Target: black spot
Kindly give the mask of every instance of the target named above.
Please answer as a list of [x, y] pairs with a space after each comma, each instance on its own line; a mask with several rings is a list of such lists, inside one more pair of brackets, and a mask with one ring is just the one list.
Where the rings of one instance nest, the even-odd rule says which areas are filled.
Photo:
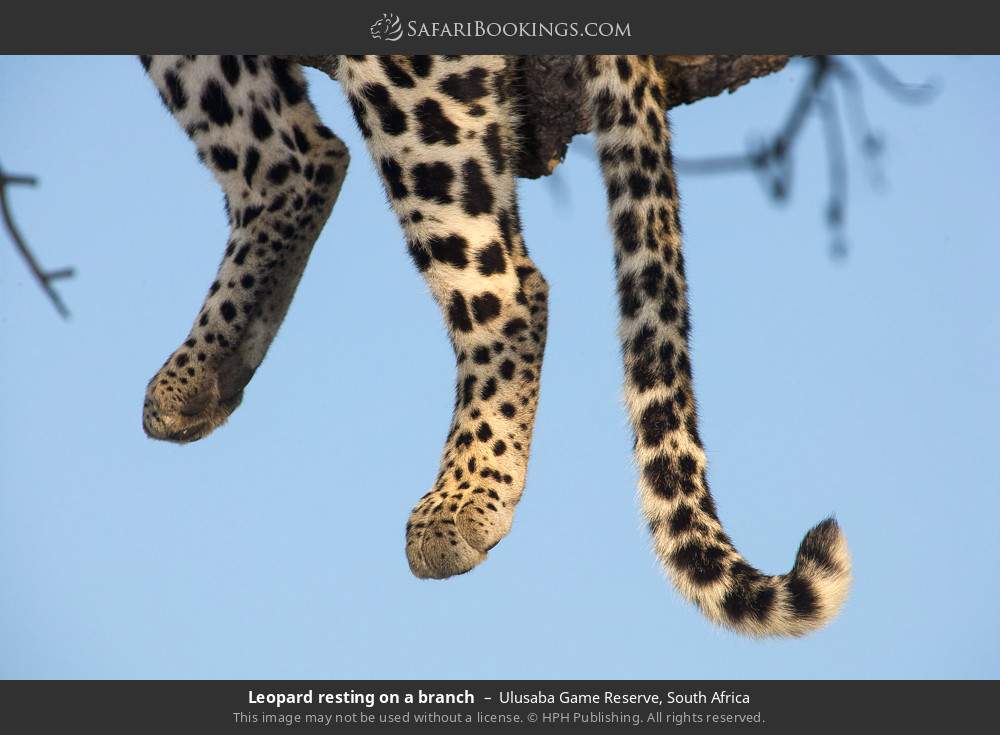
[[616, 60], [616, 64], [619, 76], [622, 81], [627, 81], [631, 78], [632, 72], [631, 66], [627, 57], [623, 56], [618, 56]]
[[408, 242], [408, 250], [410, 255], [419, 271], [423, 272], [429, 268], [431, 260], [431, 256], [422, 245], [418, 242], [412, 240]]
[[504, 402], [500, 407], [501, 414], [507, 418], [513, 418], [516, 412], [516, 409], [514, 405], [508, 402]]
[[402, 110], [393, 102], [385, 86], [380, 84], [367, 84], [362, 90], [362, 94], [373, 106], [380, 119], [382, 130], [391, 135], [400, 135], [407, 130], [406, 117]]
[[639, 295], [635, 287], [634, 277], [632, 273], [627, 273], [618, 280], [617, 288], [620, 311], [622, 315], [628, 318], [634, 318], [638, 312], [641, 305]]
[[333, 167], [327, 164], [322, 164], [316, 169], [315, 178], [316, 185], [327, 185], [332, 181], [334, 172]]
[[660, 119], [661, 112], [659, 114], [654, 110], [649, 110], [646, 118], [647, 124], [653, 136], [655, 142], [659, 142], [662, 135], [662, 127]]
[[656, 183], [656, 192], [657, 194], [666, 198], [673, 198], [675, 195], [674, 187], [670, 177], [668, 174], [664, 173], [658, 179]]
[[316, 124], [314, 128], [317, 134], [322, 138], [326, 140], [332, 139], [335, 137], [333, 132], [326, 126], [322, 124]]
[[432, 256], [436, 259], [459, 268], [464, 268], [468, 262], [466, 254], [468, 243], [464, 238], [458, 235], [450, 235], [444, 238], [436, 236], [430, 238], [428, 242]]
[[624, 127], [633, 127], [637, 122], [637, 118], [632, 108], [631, 102], [626, 98], [620, 98], [620, 112], [618, 124]]
[[461, 75], [452, 74], [443, 79], [439, 84], [440, 90], [459, 102], [470, 103], [487, 95], [488, 91], [485, 83], [487, 75], [486, 68], [476, 67]]
[[656, 152], [647, 146], [641, 146], [640, 150], [641, 162], [643, 168], [650, 171], [655, 170], [659, 161], [659, 157]]
[[244, 164], [243, 175], [247, 185], [250, 186], [260, 161], [260, 155], [256, 147], [250, 146], [247, 151]]
[[349, 95], [349, 101], [357, 124], [364, 138], [371, 138], [372, 132], [366, 122], [367, 112], [363, 104], [359, 98], [354, 95]]
[[839, 534], [838, 528], [834, 519], [830, 518], [824, 521], [806, 535], [799, 548], [796, 557], [796, 567], [799, 567], [801, 562], [806, 561], [810, 562], [814, 565], [828, 571], [835, 572], [839, 571], [839, 566], [831, 554], [831, 549]]
[[485, 401], [490, 399], [495, 395], [497, 388], [496, 378], [490, 377], [484, 385], [480, 393], [480, 398]]
[[454, 173], [451, 167], [442, 161], [430, 164], [420, 163], [412, 168], [412, 178], [415, 191], [417, 195], [424, 199], [432, 200], [441, 204], [451, 203], [453, 200], [449, 192], [451, 184], [454, 179]]
[[232, 301], [226, 300], [221, 304], [220, 311], [223, 318], [226, 322], [231, 322], [235, 317], [237, 312], [235, 306]]
[[255, 279], [253, 275], [249, 274], [245, 274], [241, 279], [241, 286], [245, 289], [250, 289], [254, 287], [255, 283]]
[[266, 115], [261, 109], [254, 107], [251, 114], [251, 129], [254, 136], [259, 140], [263, 141], [270, 137], [273, 133], [273, 129]]
[[491, 427], [485, 422], [480, 424], [477, 430], [476, 435], [479, 440], [484, 442], [489, 440], [493, 435]]
[[214, 79], [210, 79], [204, 86], [200, 100], [201, 108], [216, 125], [229, 125], [233, 119], [233, 111], [220, 84]]
[[173, 71], [169, 70], [164, 73], [164, 80], [166, 85], [173, 110], [182, 110], [186, 107], [188, 100], [187, 94], [180, 79]]
[[594, 102], [594, 106], [597, 116], [596, 126], [598, 131], [605, 131], [610, 130], [614, 123], [613, 99], [611, 94], [607, 89], [603, 89], [598, 94]]
[[505, 209], [501, 209], [498, 215], [498, 226], [507, 253], [512, 255], [513, 249], [513, 234], [512, 230], [513, 226], [509, 212]]
[[214, 165], [221, 171], [230, 171], [236, 168], [238, 164], [238, 160], [234, 151], [226, 146], [220, 145], [214, 145], [211, 149], [211, 155]]
[[236, 56], [228, 55], [222, 55], [220, 58], [220, 64], [223, 74], [230, 86], [234, 86], [238, 83], [241, 73], [241, 68], [238, 60]]
[[640, 200], [647, 196], [651, 188], [651, 183], [648, 177], [641, 173], [637, 172], [633, 172], [628, 178], [628, 182], [631, 196], [636, 200]]
[[793, 573], [787, 578], [786, 585], [792, 606], [797, 616], [805, 618], [814, 617], [818, 611], [818, 598], [814, 589], [809, 581]]
[[410, 61], [411, 67], [415, 74], [421, 77], [427, 77], [432, 66], [432, 60], [431, 56], [425, 55], [415, 55], [410, 57]]
[[295, 125], [293, 127], [293, 136], [298, 150], [302, 153], [306, 153], [312, 148], [306, 136], [299, 126]]
[[449, 320], [454, 329], [461, 332], [470, 332], [473, 328], [464, 296], [458, 290], [454, 290], [452, 295], [448, 311]]
[[[467, 406], [473, 399], [473, 389], [477, 379], [475, 375], [469, 375], [464, 379], [463, 386], [463, 406]], [[470, 469], [470, 472], [475, 470]]]
[[402, 88], [413, 88], [415, 85], [414, 79], [389, 56], [379, 56], [379, 62], [386, 75], [394, 86]]
[[497, 273], [504, 273], [506, 269], [506, 261], [499, 243], [494, 241], [481, 250], [477, 255], [478, 269], [481, 275], [487, 276]]
[[418, 104], [414, 110], [418, 123], [419, 128], [418, 133], [422, 142], [429, 145], [442, 142], [448, 145], [454, 145], [458, 143], [458, 127], [445, 115], [439, 102], [431, 98], [427, 98]]
[[667, 431], [676, 430], [681, 425], [674, 409], [672, 401], [666, 401], [654, 401], [645, 409], [640, 419], [640, 423], [643, 440], [649, 446], [656, 446], [662, 441]]
[[291, 65], [287, 60], [276, 57], [272, 57], [272, 74], [274, 79], [289, 105], [294, 105], [300, 102], [305, 96], [306, 90], [304, 84], [300, 83], [294, 76], [291, 69]]
[[662, 266], [658, 263], [653, 263], [642, 270], [639, 280], [642, 288], [648, 296], [653, 297], [658, 293], [663, 275]]
[[483, 144], [491, 160], [494, 172], [498, 174], [502, 173], [505, 169], [505, 160], [500, 132], [499, 124], [494, 122], [488, 125], [483, 137]]
[[623, 186], [620, 179], [616, 178], [607, 179], [607, 193], [609, 205], [614, 203], [620, 197], [623, 192]]
[[494, 197], [491, 189], [484, 179], [480, 165], [476, 160], [470, 158], [462, 165], [463, 181], [462, 202], [464, 211], [471, 216], [489, 213], [493, 210]]
[[278, 163], [270, 167], [267, 172], [267, 178], [273, 185], [281, 185], [287, 180], [290, 170], [289, 165], [282, 163]]
[[675, 535], [688, 530], [692, 526], [693, 514], [691, 506], [686, 504], [681, 504], [670, 517], [670, 526], [671, 532]]
[[243, 265], [244, 262], [251, 249], [251, 244], [245, 244], [238, 250], [234, 258], [234, 263], [237, 265]]
[[386, 157], [381, 160], [381, 171], [388, 185], [391, 198], [400, 199], [408, 195], [408, 190], [402, 179], [402, 169], [396, 159], [390, 157]]
[[761, 586], [755, 590], [741, 578], [740, 583], [733, 588], [723, 601], [722, 606], [728, 618], [734, 623], [738, 623], [750, 616], [754, 618], [759, 622], [766, 618], [773, 606], [775, 594], [775, 590], [769, 586]]
[[480, 323], [486, 323], [497, 317], [501, 309], [501, 303], [498, 297], [490, 292], [486, 292], [478, 296], [473, 297], [472, 302], [472, 312], [476, 321]]
[[263, 211], [264, 207], [261, 205], [257, 206], [246, 206], [243, 211], [242, 221], [241, 223], [243, 227], [247, 226], [257, 218]]
[[506, 359], [500, 366], [499, 373], [504, 380], [509, 380], [513, 377], [515, 370], [515, 364], [511, 359]]
[[489, 348], [484, 346], [479, 346], [474, 349], [473, 354], [473, 361], [477, 364], [488, 364], [491, 358], [491, 354]]
[[617, 216], [615, 222], [615, 233], [619, 244], [625, 252], [631, 253], [638, 249], [639, 245], [639, 227], [636, 220], [634, 212], [630, 209], [626, 209]]
[[499, 457], [505, 453], [506, 449], [506, 444], [503, 440], [499, 440], [494, 443], [493, 447], [493, 451], [494, 455]]
[[676, 496], [676, 476], [671, 465], [671, 459], [665, 455], [660, 455], [646, 463], [643, 469], [643, 476], [652, 491], [657, 495], [665, 499], [670, 500]]
[[242, 58], [244, 64], [247, 70], [252, 76], [256, 76], [258, 72], [258, 67], [257, 56], [253, 55], [243, 55]]
[[680, 456], [678, 464], [681, 472], [688, 476], [693, 475], [697, 470], [697, 462], [693, 456], [687, 453]]
[[528, 325], [526, 321], [523, 318], [518, 317], [511, 319], [504, 325], [503, 332], [505, 336], [512, 337], [527, 329]]
[[717, 521], [718, 520], [717, 511], [714, 500], [710, 494], [706, 493], [699, 502], [699, 507], [704, 514]]
[[722, 548], [715, 546], [704, 546], [697, 542], [692, 542], [681, 547], [672, 553], [671, 557], [675, 565], [686, 574], [692, 583], [699, 586], [711, 584], [721, 578], [724, 572], [724, 564], [725, 552]]

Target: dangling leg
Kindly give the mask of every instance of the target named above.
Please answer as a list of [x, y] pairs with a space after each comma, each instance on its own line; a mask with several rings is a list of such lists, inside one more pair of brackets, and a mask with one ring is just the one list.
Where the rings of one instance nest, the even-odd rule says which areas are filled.
[[459, 57], [341, 57], [339, 76], [406, 236], [409, 252], [443, 311], [457, 361], [456, 403], [437, 479], [412, 512], [407, 527], [406, 549], [412, 572], [419, 577], [443, 578], [470, 570], [507, 534], [524, 484], [536, 406], [545, 339], [547, 286], [524, 249], [516, 207], [513, 161], [515, 121], [508, 89], [506, 58], [499, 56]]
[[142, 423], [148, 436], [182, 443], [200, 439], [224, 422], [241, 401], [244, 388], [260, 364], [285, 315], [314, 244], [337, 198], [349, 162], [346, 147], [319, 119], [308, 97], [300, 68], [278, 58], [263, 56], [155, 56], [141, 58], [163, 101], [198, 148], [198, 157], [210, 168], [223, 189], [231, 232], [218, 274], [186, 340], [148, 383]]
[[625, 397], [636, 437], [635, 454], [640, 471], [640, 496], [657, 554], [680, 591], [714, 621], [750, 635], [801, 635], [822, 625], [836, 613], [847, 594], [850, 580], [850, 560], [845, 539], [836, 523], [830, 518], [809, 531], [799, 549], [794, 566], [787, 575], [766, 576], [747, 563], [724, 532], [706, 479], [706, 455], [698, 433], [688, 340], [689, 323], [677, 193], [658, 73], [648, 60], [627, 56], [588, 56], [582, 70], [587, 95], [593, 106], [594, 130], [611, 211], [621, 316], [620, 333], [625, 363]]

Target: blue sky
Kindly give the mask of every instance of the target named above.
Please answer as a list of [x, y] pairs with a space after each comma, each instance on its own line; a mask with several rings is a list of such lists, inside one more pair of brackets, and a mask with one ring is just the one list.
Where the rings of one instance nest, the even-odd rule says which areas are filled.
[[[798, 148], [792, 202], [774, 207], [751, 176], [681, 177], [692, 315], [694, 372], [713, 489], [727, 530], [751, 562], [771, 573], [787, 571], [804, 530], [835, 512], [853, 550], [856, 580], [845, 611], [828, 628], [804, 640], [750, 641], [711, 626], [670, 588], [653, 558], [637, 509], [630, 435], [622, 404], [611, 249], [598, 173], [586, 137], [575, 142], [557, 180], [521, 183], [526, 242], [552, 286], [549, 346], [528, 483], [511, 535], [471, 574], [440, 583], [412, 578], [402, 548], [407, 511], [432, 482], [451, 411], [453, 362], [440, 316], [411, 263], [338, 86], [310, 72], [315, 105], [355, 154], [340, 200], [313, 254], [285, 325], [229, 424], [202, 442], [182, 447], [147, 440], [139, 424], [145, 383], [186, 334], [227, 240], [221, 194], [132, 58], [1, 58], [0, 162], [7, 171], [37, 174], [42, 187], [10, 192], [16, 217], [45, 267], [76, 266], [78, 276], [59, 285], [74, 318], [60, 321], [4, 236], [0, 252], [0, 677], [520, 678], [994, 678], [1000, 674], [998, 417], [1000, 413], [1000, 142], [999, 58], [889, 58], [888, 64], [907, 80], [938, 79], [943, 89], [932, 105], [907, 108], [868, 88], [869, 117], [886, 136], [885, 187], [871, 187], [855, 146], [851, 152], [847, 260], [828, 258], [829, 235], [822, 220], [828, 177], [820, 129], [814, 120]], [[727, 96], [674, 112], [675, 154], [688, 157], [738, 150], [751, 133], [767, 133], [782, 119], [806, 67], [797, 66]], [[374, 273], [389, 300], [355, 309]]]

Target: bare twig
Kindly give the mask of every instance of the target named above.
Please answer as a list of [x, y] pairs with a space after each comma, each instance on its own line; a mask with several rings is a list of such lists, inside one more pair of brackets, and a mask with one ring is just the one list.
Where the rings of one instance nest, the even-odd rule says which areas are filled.
[[861, 55], [857, 58], [873, 79], [882, 89], [902, 102], [916, 104], [930, 101], [938, 92], [940, 86], [929, 81], [917, 84], [901, 82], [877, 57]]
[[54, 305], [59, 314], [65, 319], [69, 317], [70, 313], [52, 285], [54, 281], [72, 277], [74, 273], [74, 268], [63, 268], [49, 271], [43, 270], [31, 252], [14, 222], [7, 196], [7, 186], [12, 185], [36, 186], [38, 182], [36, 177], [21, 175], [7, 175], [0, 167], [0, 214], [15, 246], [24, 258], [33, 274]]
[[[676, 159], [679, 171], [700, 174], [731, 173], [748, 171], [758, 175], [772, 199], [779, 201], [786, 199], [791, 187], [792, 166], [791, 151], [811, 114], [815, 113], [822, 123], [829, 167], [830, 191], [826, 214], [827, 223], [833, 233], [831, 254], [838, 257], [846, 255], [846, 244], [843, 235], [847, 194], [847, 156], [840, 116], [842, 108], [859, 140], [862, 155], [880, 180], [877, 164], [883, 148], [882, 137], [874, 132], [867, 118], [860, 82], [857, 75], [842, 57], [815, 56], [808, 58], [812, 70], [802, 85], [782, 126], [768, 139], [750, 144], [746, 153], [715, 156], [697, 159]], [[928, 102], [938, 91], [934, 84], [905, 84], [874, 57], [861, 56], [859, 62], [875, 83], [898, 101], [909, 104]], [[839, 81], [844, 93], [838, 100], [832, 81]]]
[[833, 257], [844, 257], [847, 253], [846, 244], [843, 237], [844, 223], [846, 212], [847, 186], [847, 175], [846, 154], [842, 131], [832, 87], [827, 87], [825, 91], [817, 97], [819, 115], [823, 127], [829, 165], [830, 191], [827, 213], [827, 222], [833, 234], [830, 252]]

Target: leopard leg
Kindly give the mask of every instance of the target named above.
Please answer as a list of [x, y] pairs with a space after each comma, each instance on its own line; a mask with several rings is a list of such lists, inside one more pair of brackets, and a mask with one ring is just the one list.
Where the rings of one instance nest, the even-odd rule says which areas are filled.
[[148, 56], [141, 58], [163, 101], [196, 146], [199, 158], [208, 166], [223, 189], [231, 231], [217, 275], [187, 337], [148, 383], [143, 410], [143, 426], [149, 437], [184, 443], [202, 438], [224, 422], [242, 400], [243, 391], [265, 355], [287, 311], [312, 248], [336, 200], [349, 163], [346, 147], [320, 120], [308, 98], [300, 68], [274, 56]]
[[537, 400], [546, 324], [547, 285], [525, 251], [516, 210], [514, 161], [516, 120], [508, 88], [508, 61], [502, 56], [428, 57], [369, 57], [340, 57], [339, 76], [406, 237], [409, 252], [443, 312], [457, 362], [455, 407], [437, 478], [413, 510], [406, 527], [406, 550], [411, 570], [417, 577], [444, 578], [471, 570], [507, 533], [524, 486]]

